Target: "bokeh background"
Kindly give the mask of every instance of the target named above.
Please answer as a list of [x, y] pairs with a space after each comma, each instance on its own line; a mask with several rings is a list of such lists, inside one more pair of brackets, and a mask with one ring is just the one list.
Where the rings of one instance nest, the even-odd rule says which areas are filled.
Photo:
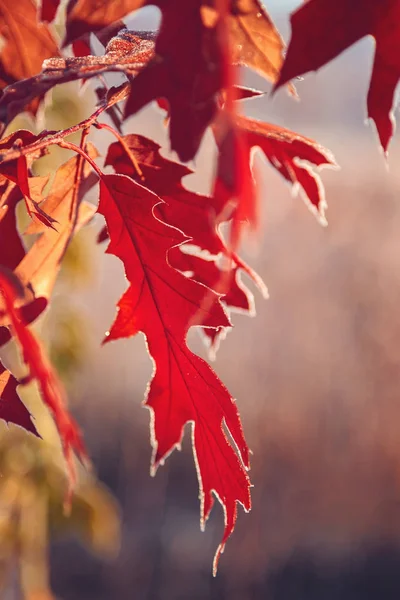
[[[187, 431], [181, 452], [175, 452], [152, 479], [150, 475], [149, 413], [140, 405], [152, 370], [142, 336], [100, 347], [101, 339], [114, 318], [115, 304], [126, 286], [120, 262], [92, 243], [101, 224], [100, 219], [87, 228], [79, 253], [85, 269], [69, 291], [58, 291], [52, 313], [42, 327], [55, 342], [71, 309], [79, 323], [74, 335], [82, 352], [73, 373], [67, 373], [71, 407], [82, 427], [99, 479], [108, 486], [120, 503], [123, 522], [121, 550], [117, 558], [107, 562], [92, 555], [74, 538], [52, 542], [51, 577], [56, 596], [65, 600], [235, 600], [394, 599], [400, 596], [400, 240], [400, 140], [395, 136], [387, 160], [381, 155], [373, 126], [367, 124], [365, 102], [373, 54], [373, 40], [364, 39], [317, 73], [296, 83], [301, 100], [296, 102], [283, 91], [270, 98], [270, 86], [254, 74], [243, 73], [245, 83], [266, 91], [266, 95], [242, 104], [247, 115], [280, 124], [313, 138], [332, 150], [342, 170], [321, 171], [326, 190], [329, 228], [322, 228], [300, 200], [261, 156], [258, 160], [261, 188], [262, 223], [258, 238], [244, 246], [244, 256], [265, 280], [271, 297], [266, 302], [254, 289], [257, 317], [233, 315], [234, 327], [222, 344], [213, 366], [236, 399], [252, 453], [253, 511], [247, 515], [240, 511], [236, 529], [221, 560], [217, 578], [211, 576], [212, 557], [222, 535], [224, 514], [217, 503], [204, 533], [199, 530], [198, 486]], [[129, 122], [127, 128], [167, 144], [162, 114], [150, 107]], [[196, 160], [197, 173], [184, 182], [197, 191], [209, 191], [215, 150], [208, 138]], [[300, 5], [300, 1], [268, 1], [267, 7], [285, 38], [289, 39], [289, 12]], [[133, 29], [156, 27], [159, 16], [154, 9], [146, 9], [128, 23]], [[192, 330], [189, 345], [206, 356], [198, 335]]]

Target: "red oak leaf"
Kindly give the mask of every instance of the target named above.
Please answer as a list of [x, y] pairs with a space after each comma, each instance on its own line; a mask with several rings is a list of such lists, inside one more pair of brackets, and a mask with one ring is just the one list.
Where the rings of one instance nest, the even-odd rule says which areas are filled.
[[[183, 165], [165, 158], [160, 153], [160, 145], [144, 136], [131, 134], [123, 137], [125, 148], [118, 142], [110, 144], [104, 165], [112, 165], [116, 172], [130, 176], [140, 183], [144, 183], [146, 187], [162, 198], [165, 202], [158, 205], [156, 209], [161, 216], [163, 221], [179, 229], [192, 239], [193, 244], [216, 255], [224, 251], [224, 246], [217, 230], [216, 215], [218, 211], [213, 205], [213, 199], [187, 190], [182, 184], [182, 178], [192, 173], [191, 169]], [[135, 171], [135, 163], [141, 172]], [[133, 156], [132, 160], [128, 152]]]
[[[246, 65], [258, 71], [272, 81], [276, 81], [283, 59], [284, 43], [260, 0], [231, 0], [228, 24], [232, 40], [233, 62]], [[165, 0], [121, 0], [112, 4], [107, 0], [70, 0], [67, 9], [67, 33], [64, 45], [90, 32], [101, 32], [119, 19], [123, 18], [132, 12], [146, 5], [153, 4], [166, 11], [170, 10]], [[202, 21], [206, 27], [213, 27], [218, 19], [217, 2], [188, 0], [184, 4], [192, 4], [191, 13], [200, 9]], [[185, 5], [176, 4], [176, 12]], [[177, 45], [182, 46], [182, 42], [176, 37]], [[189, 28], [194, 25], [187, 21]]]
[[[186, 278], [167, 263], [167, 252], [173, 247], [183, 243], [186, 239], [179, 231], [166, 225], [154, 216], [154, 207], [161, 202], [159, 197], [124, 175], [105, 175], [101, 178], [99, 211], [105, 217], [111, 241], [106, 251], [122, 259], [130, 286], [118, 303], [119, 311], [108, 336], [108, 340], [135, 335], [140, 331], [146, 335], [149, 352], [155, 362], [155, 370], [149, 389], [145, 405], [152, 410], [153, 471], [181, 442], [185, 423], [192, 422], [193, 446], [199, 478], [201, 505], [201, 522], [203, 527], [213, 505], [213, 491], [225, 509], [225, 529], [223, 539], [216, 554], [215, 567], [227, 539], [233, 530], [237, 514], [237, 502], [241, 503], [246, 510], [250, 509], [249, 481], [244, 465], [248, 467], [248, 450], [243, 434], [236, 406], [229, 393], [206, 362], [191, 352], [186, 345], [186, 337], [189, 327], [207, 319], [211, 327], [230, 326], [216, 295], [212, 304], [206, 309], [202, 307], [204, 288], [193, 280]], [[240, 460], [224, 432], [226, 426], [240, 454]]]
[[[160, 153], [160, 145], [142, 136], [134, 134], [122, 137], [123, 146], [119, 141], [110, 145], [105, 164], [111, 164], [118, 173], [129, 175], [140, 183], [144, 181], [147, 187], [165, 201], [156, 207], [155, 214], [160, 216], [162, 221], [179, 229], [191, 238], [191, 244], [216, 256], [226, 253], [226, 247], [218, 231], [223, 206], [217, 205], [212, 197], [200, 195], [186, 189], [182, 183], [182, 178], [193, 172], [188, 167], [165, 158]], [[246, 311], [248, 307], [242, 295], [239, 304], [234, 299], [237, 293], [237, 283], [240, 279], [239, 269], [244, 270], [260, 290], [263, 295], [267, 296], [265, 287], [258, 275], [236, 256], [232, 257], [234, 264], [232, 273], [222, 272], [216, 265], [214, 260], [193, 259], [193, 265], [186, 264], [190, 257], [181, 253], [179, 247], [169, 253], [170, 262], [176, 268], [182, 271], [193, 271], [194, 263], [201, 267], [201, 277], [196, 268], [192, 278], [224, 295], [223, 304], [232, 308], [240, 308]], [[204, 323], [206, 337], [216, 341], [211, 348], [214, 354], [218, 346], [217, 339], [222, 337]], [[242, 285], [244, 294], [252, 298], [250, 291]], [[99, 242], [105, 239], [106, 232], [102, 231], [99, 237]], [[222, 334], [226, 330], [222, 328], [218, 331]], [[207, 301], [207, 291], [205, 291], [205, 301]]]
[[[221, 16], [220, 7], [217, 2], [200, 2], [196, 0], [159, 0], [156, 4], [162, 12], [161, 27], [156, 41], [155, 56], [132, 82], [131, 91], [125, 109], [125, 117], [133, 114], [149, 102], [161, 98], [168, 102], [170, 121], [170, 135], [171, 147], [183, 162], [193, 158], [197, 152], [205, 130], [215, 117], [219, 101], [219, 95], [226, 82], [226, 60], [254, 68], [275, 83], [282, 62], [283, 42], [261, 3], [257, 0], [234, 0], [228, 4], [226, 15]], [[225, 19], [226, 31], [231, 41], [231, 55], [227, 54], [219, 25], [221, 19]]]
[[23, 428], [36, 436], [40, 437], [32, 420], [32, 416], [20, 399], [16, 389], [19, 383], [15, 378], [0, 362], [0, 419], [4, 420], [7, 423], [13, 423]]
[[25, 379], [25, 383], [32, 380], [37, 382], [43, 401], [52, 413], [59, 433], [70, 478], [70, 493], [75, 482], [75, 471], [73, 459], [74, 450], [81, 459], [87, 459], [86, 451], [79, 431], [76, 424], [65, 407], [65, 395], [61, 384], [47, 358], [42, 347], [36, 337], [26, 326], [21, 317], [21, 312], [15, 305], [17, 297], [22, 291], [22, 287], [18, 280], [12, 273], [5, 270], [0, 270], [0, 292], [3, 297], [7, 314], [9, 318], [11, 331], [21, 349], [23, 359], [28, 368], [28, 375]]
[[131, 92], [125, 107], [125, 117], [135, 113], [148, 103], [160, 97], [164, 98], [169, 102], [171, 148], [177, 152], [181, 160], [188, 161], [196, 154], [205, 130], [217, 113], [217, 96], [222, 86], [223, 80], [221, 64], [223, 59], [220, 48], [216, 23], [206, 27], [203, 21], [200, 2], [191, 0], [160, 1], [159, 6], [162, 12], [162, 20], [160, 30], [156, 41], [155, 56], [149, 63], [136, 77], [132, 83]]
[[[236, 263], [227, 271], [223, 272], [214, 259], [206, 259], [201, 256], [185, 253], [184, 246], [172, 249], [169, 254], [171, 265], [182, 272], [187, 276], [215, 291], [220, 291], [221, 284], [224, 285], [224, 291], [226, 292], [220, 300], [227, 309], [244, 313], [252, 317], [255, 313], [253, 296], [250, 291], [242, 282], [240, 278], [241, 274], [241, 269]], [[208, 326], [207, 319], [203, 323], [203, 332], [210, 342], [211, 357], [216, 355], [221, 339], [224, 339], [229, 328], [223, 327], [216, 329]], [[254, 273], [253, 278], [258, 278]]]
[[240, 116], [222, 115], [220, 122], [214, 129], [219, 147], [219, 158], [214, 190], [218, 205], [227, 206], [234, 200], [236, 208], [233, 215], [232, 236], [232, 246], [237, 248], [244, 221], [254, 228], [258, 224], [257, 195], [251, 172], [252, 154], [254, 148], [261, 149], [271, 164], [288, 182], [299, 187], [305, 202], [321, 223], [325, 224], [325, 210], [326, 206], [322, 184], [318, 174], [314, 173], [311, 167], [336, 166], [333, 154], [313, 140], [281, 127]]
[[293, 13], [291, 18], [292, 34], [285, 61], [276, 88], [295, 77], [319, 68], [334, 58], [347, 48], [365, 36], [370, 35], [375, 38], [376, 46], [375, 55], [369, 91], [367, 100], [368, 116], [375, 122], [383, 149], [386, 153], [394, 128], [392, 111], [394, 99], [394, 93], [400, 77], [400, 0], [334, 0], [310, 0]]

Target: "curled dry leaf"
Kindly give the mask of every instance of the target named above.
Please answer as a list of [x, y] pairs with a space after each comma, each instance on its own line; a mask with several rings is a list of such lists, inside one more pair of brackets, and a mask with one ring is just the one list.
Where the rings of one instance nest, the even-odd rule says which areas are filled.
[[[13, 270], [24, 260], [25, 254], [25, 248], [22, 242], [17, 226], [15, 211], [18, 203], [23, 200], [23, 194], [17, 185], [11, 181], [0, 179], [0, 267]], [[18, 298], [17, 303], [22, 312], [24, 322], [27, 323], [34, 321], [47, 306], [47, 299], [41, 298], [34, 298], [31, 288], [28, 288], [23, 298]], [[6, 314], [1, 314], [0, 319], [0, 347], [10, 340], [11, 334], [5, 325], [10, 324]], [[47, 182], [47, 178], [39, 177], [30, 177], [29, 182], [30, 190], [35, 189], [35, 194], [41, 193]], [[4, 305], [0, 297], [0, 310], [4, 313]]]
[[136, 74], [140, 68], [144, 67], [153, 53], [154, 45], [152, 32], [120, 32], [118, 40], [110, 43], [104, 56], [86, 56], [79, 58], [55, 58], [44, 61], [42, 73], [9, 86], [5, 89], [0, 101], [0, 121], [7, 124], [35, 98], [42, 96], [56, 85], [76, 80], [86, 80], [100, 75], [106, 72], [120, 72], [130, 75]]

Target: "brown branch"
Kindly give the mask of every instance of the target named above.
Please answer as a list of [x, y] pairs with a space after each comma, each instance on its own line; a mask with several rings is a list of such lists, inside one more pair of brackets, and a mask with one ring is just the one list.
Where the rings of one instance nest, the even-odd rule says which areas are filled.
[[36, 141], [24, 147], [13, 148], [0, 152], [0, 163], [7, 162], [40, 150], [45, 148], [50, 145], [57, 145], [62, 146], [61, 142], [67, 137], [81, 130], [89, 130], [92, 125], [96, 122], [100, 115], [113, 105], [127, 97], [129, 90], [129, 83], [111, 91], [105, 103], [98, 107], [96, 111], [89, 117], [81, 122], [63, 130], [52, 132]]

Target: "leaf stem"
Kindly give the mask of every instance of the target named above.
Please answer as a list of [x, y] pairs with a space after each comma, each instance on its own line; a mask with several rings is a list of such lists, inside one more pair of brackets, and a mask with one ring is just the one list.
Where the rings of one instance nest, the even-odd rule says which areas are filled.
[[87, 153], [84, 149], [77, 145], [62, 139], [58, 142], [57, 142], [60, 147], [71, 150], [82, 156], [92, 167], [100, 178], [102, 178], [103, 174], [101, 170], [95, 162]]
[[105, 123], [94, 123], [94, 127], [101, 129], [106, 129], [115, 136], [123, 148], [131, 162], [135, 170], [142, 181], [146, 180], [145, 179], [143, 172], [141, 169], [137, 160], [133, 153], [124, 139], [124, 137], [119, 134], [116, 130], [109, 125]]

